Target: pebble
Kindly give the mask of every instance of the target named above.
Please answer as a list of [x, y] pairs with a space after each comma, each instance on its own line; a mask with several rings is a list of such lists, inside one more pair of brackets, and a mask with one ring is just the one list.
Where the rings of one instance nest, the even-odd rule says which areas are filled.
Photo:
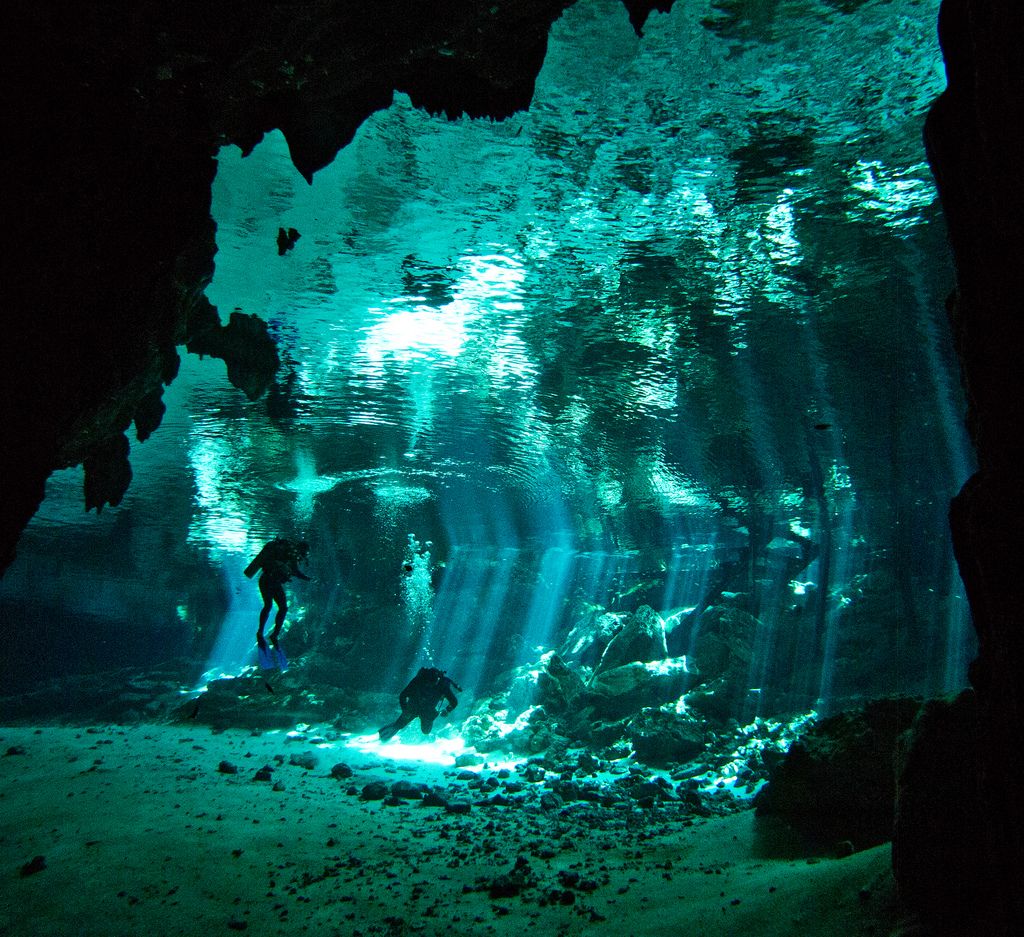
[[316, 755], [310, 752], [292, 754], [289, 758], [289, 764], [295, 766], [311, 771], [315, 769], [318, 763]]
[[47, 868], [45, 857], [41, 855], [37, 855], [33, 859], [21, 866], [19, 873], [22, 878], [27, 877], [38, 873]]
[[400, 780], [392, 784], [390, 791], [391, 796], [395, 798], [408, 800], [415, 799], [421, 799], [424, 793], [423, 788], [419, 785], [407, 780]]
[[363, 786], [360, 795], [363, 800], [372, 801], [382, 800], [389, 795], [388, 787], [384, 782], [378, 781], [372, 781]]

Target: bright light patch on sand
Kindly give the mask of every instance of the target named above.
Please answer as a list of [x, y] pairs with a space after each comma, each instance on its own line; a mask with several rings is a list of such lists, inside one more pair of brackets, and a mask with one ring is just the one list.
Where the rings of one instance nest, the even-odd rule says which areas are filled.
[[[477, 755], [476, 750], [465, 743], [461, 736], [432, 737], [420, 742], [406, 742], [397, 736], [386, 742], [381, 742], [377, 733], [349, 737], [343, 742], [344, 747], [394, 762], [411, 762], [423, 765], [434, 765], [447, 768], [454, 767], [458, 756], [468, 753]], [[473, 772], [485, 769], [491, 771], [515, 767], [517, 760], [489, 755], [479, 755], [480, 762], [459, 766]]]
[[373, 734], [354, 736], [345, 742], [345, 747], [354, 749], [364, 753], [395, 761], [409, 761], [446, 766], [453, 766], [457, 756], [465, 753], [468, 749], [462, 738], [458, 736], [447, 738], [432, 738], [416, 743], [406, 742], [397, 737], [382, 743], [377, 734]]

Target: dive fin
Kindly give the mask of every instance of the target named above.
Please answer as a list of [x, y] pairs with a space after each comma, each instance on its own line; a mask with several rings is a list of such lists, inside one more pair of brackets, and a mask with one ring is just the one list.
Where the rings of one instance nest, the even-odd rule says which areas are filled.
[[272, 654], [279, 670], [284, 671], [288, 668], [289, 662], [282, 646], [280, 644], [272, 649]]

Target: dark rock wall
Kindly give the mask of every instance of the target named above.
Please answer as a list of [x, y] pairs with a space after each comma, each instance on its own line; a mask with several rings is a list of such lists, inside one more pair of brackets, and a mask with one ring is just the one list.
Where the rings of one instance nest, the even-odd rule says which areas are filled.
[[979, 469], [954, 500], [951, 510], [953, 540], [979, 640], [979, 655], [971, 669], [983, 735], [979, 745], [979, 787], [992, 865], [1004, 879], [1000, 884], [1004, 929], [1024, 918], [1024, 893], [1020, 887], [1020, 870], [1024, 865], [1024, 804], [1019, 795], [1024, 737], [1024, 638], [1024, 582], [1020, 558], [1024, 519], [1024, 367], [1020, 356], [1024, 342], [1024, 105], [1024, 10], [1017, 0], [944, 0], [940, 17], [940, 38], [947, 66], [948, 89], [935, 104], [927, 120], [925, 137], [948, 225], [957, 273], [957, 289], [949, 304], [968, 400], [968, 424], [977, 452]]
[[935, 935], [989, 934], [998, 928], [998, 912], [992, 924], [994, 885], [999, 879], [987, 857], [986, 834], [978, 795], [977, 758], [979, 754], [976, 693], [968, 688], [955, 698], [926, 700], [903, 739], [899, 758], [893, 847], [893, 869], [901, 897]]

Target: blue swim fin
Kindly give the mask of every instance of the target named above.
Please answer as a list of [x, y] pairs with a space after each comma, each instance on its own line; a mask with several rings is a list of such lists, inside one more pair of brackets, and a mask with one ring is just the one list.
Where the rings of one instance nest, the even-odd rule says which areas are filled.
[[278, 665], [274, 650], [269, 647], [258, 646], [258, 665], [262, 670], [275, 669]]
[[288, 668], [289, 663], [283, 647], [280, 644], [272, 649], [272, 654], [279, 670], [284, 671]]

